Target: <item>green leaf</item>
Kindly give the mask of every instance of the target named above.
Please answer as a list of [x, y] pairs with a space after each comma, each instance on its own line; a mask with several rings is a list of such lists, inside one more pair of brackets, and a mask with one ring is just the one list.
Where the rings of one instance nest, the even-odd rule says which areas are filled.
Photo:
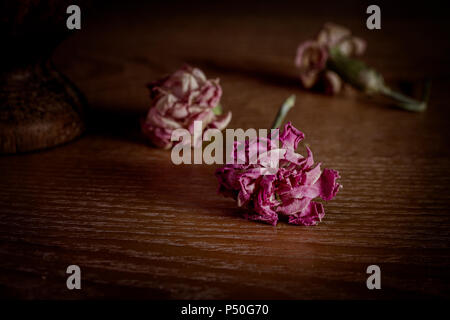
[[212, 109], [213, 113], [216, 115], [221, 115], [222, 113], [222, 108], [220, 104], [217, 105], [217, 106]]

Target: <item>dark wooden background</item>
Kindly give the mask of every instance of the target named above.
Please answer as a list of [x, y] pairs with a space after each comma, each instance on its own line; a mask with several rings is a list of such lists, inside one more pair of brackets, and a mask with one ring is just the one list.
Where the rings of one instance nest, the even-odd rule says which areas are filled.
[[[215, 4], [171, 2], [164, 6], [155, 4], [109, 4], [83, 13], [82, 28], [60, 46], [54, 55], [55, 64], [83, 91], [90, 105], [88, 131], [75, 142], [47, 151], [0, 157], [0, 293], [1, 297], [34, 299], [85, 298], [179, 298], [368, 299], [449, 297], [450, 193], [449, 105], [450, 91], [448, 24], [445, 12], [433, 5], [405, 6], [382, 5], [382, 30], [370, 31], [365, 28], [365, 9], [369, 3], [316, 1], [311, 3], [277, 2], [272, 4], [228, 2]], [[149, 103], [145, 84], [181, 66], [185, 62], [202, 68], [209, 77], [219, 77], [224, 91], [223, 106], [233, 112], [232, 128], [265, 128], [269, 126], [281, 102], [292, 93], [297, 95], [297, 105], [289, 114], [289, 119], [305, 133], [317, 161], [340, 171], [344, 187], [335, 200], [327, 203], [325, 220], [316, 227], [299, 227], [281, 223], [275, 227], [243, 220], [234, 202], [216, 194], [215, 166], [199, 165], [174, 166], [170, 160], [170, 152], [150, 148], [140, 135], [138, 118], [147, 110]], [[344, 24], [368, 41], [367, 62], [382, 72], [391, 84], [406, 80], [416, 83], [426, 76], [434, 79], [429, 109], [420, 115], [402, 112], [351, 91], [333, 98], [300, 89], [293, 61], [298, 43], [314, 35], [323, 23], [328, 21]], [[82, 272], [82, 290], [67, 291], [65, 269], [72, 264], [80, 265]], [[366, 267], [372, 264], [381, 266], [382, 290], [366, 289]]]

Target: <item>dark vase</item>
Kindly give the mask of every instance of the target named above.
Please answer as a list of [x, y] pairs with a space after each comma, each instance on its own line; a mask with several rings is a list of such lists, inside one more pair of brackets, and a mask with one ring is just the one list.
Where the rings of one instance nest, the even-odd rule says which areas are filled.
[[78, 89], [54, 68], [50, 58], [53, 51], [62, 40], [72, 32], [66, 28], [67, 6], [77, 3], [73, 1], [45, 1], [33, 0], [5, 1], [1, 0], [0, 7], [2, 50], [2, 55], [0, 59], [0, 153], [17, 153], [47, 148], [67, 142], [79, 136], [84, 131], [83, 110], [84, 101]]

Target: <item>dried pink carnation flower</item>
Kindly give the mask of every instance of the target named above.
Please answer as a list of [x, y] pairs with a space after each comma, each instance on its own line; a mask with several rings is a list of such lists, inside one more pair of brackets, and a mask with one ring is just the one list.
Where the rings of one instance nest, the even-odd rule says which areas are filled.
[[364, 54], [366, 47], [366, 42], [360, 38], [353, 36], [349, 29], [332, 23], [326, 23], [319, 32], [315, 40], [309, 40], [302, 43], [298, 46], [295, 62], [300, 72], [300, 79], [304, 88], [309, 89], [317, 86], [326, 93], [332, 95], [341, 91], [342, 84], [342, 80], [337, 74], [327, 69], [327, 62], [329, 58], [329, 50], [337, 48], [344, 56], [358, 56]]
[[305, 41], [298, 47], [297, 52], [295, 63], [300, 71], [300, 78], [302, 83], [304, 87], [309, 89], [315, 85], [318, 81], [321, 73], [326, 67], [326, 62], [328, 58], [328, 50], [322, 45], [316, 41]]
[[[193, 135], [194, 131], [194, 121], [201, 120], [203, 125], [203, 130], [210, 128], [224, 129], [231, 120], [231, 111], [222, 116], [217, 114], [221, 112], [219, 103], [222, 95], [222, 90], [218, 79], [213, 80], [209, 80], [200, 69], [191, 67], [186, 65], [172, 74], [162, 79], [149, 84], [151, 100], [151, 105], [146, 118], [142, 123], [142, 131], [154, 145], [161, 148], [168, 149], [172, 147], [171, 135], [174, 130], [180, 128], [188, 129]], [[199, 141], [194, 141], [194, 146], [197, 146], [201, 141], [201, 136]]]
[[330, 22], [324, 24], [324, 25], [317, 35], [316, 39], [319, 44], [324, 46], [330, 49], [335, 47], [340, 49], [341, 53], [347, 56], [360, 56], [365, 52], [366, 48], [366, 42], [362, 39], [358, 37], [352, 35], [350, 30], [342, 26]]
[[390, 98], [394, 106], [408, 111], [417, 112], [421, 112], [426, 110], [430, 92], [430, 81], [426, 81], [423, 90], [421, 100], [414, 99], [399, 92], [391, 88], [386, 84], [382, 75], [359, 60], [354, 57], [364, 54], [366, 47], [366, 43], [363, 39], [353, 36], [349, 29], [332, 23], [326, 23], [322, 28], [315, 39], [306, 41], [300, 44], [298, 48], [295, 63], [300, 72], [299, 77], [304, 88], [309, 89], [313, 88], [328, 94], [333, 95], [340, 92], [344, 82], [365, 93], [372, 96], [378, 95]]
[[[281, 148], [274, 150], [275, 146], [270, 139], [264, 140], [260, 138], [255, 141], [246, 143], [245, 150], [250, 153], [258, 147], [263, 147], [263, 153], [267, 150], [277, 151], [280, 156], [279, 166], [273, 174], [263, 175], [261, 170], [264, 166], [260, 162], [252, 164], [229, 164], [217, 169], [215, 174], [219, 181], [219, 187], [218, 192], [224, 195], [236, 199], [239, 207], [250, 209], [253, 213], [245, 215], [248, 219], [262, 221], [276, 226], [280, 215], [287, 217], [289, 224], [312, 226], [321, 221], [325, 213], [322, 203], [311, 201], [318, 196], [327, 201], [334, 198], [340, 187], [336, 180], [340, 177], [337, 171], [329, 169], [320, 170], [320, 163], [315, 166], [311, 150], [307, 148], [307, 158], [295, 152], [300, 141], [304, 139], [304, 134], [296, 128], [289, 122], [285, 126], [283, 131], [280, 135]], [[239, 145], [235, 144], [235, 158], [239, 155], [238, 149]]]

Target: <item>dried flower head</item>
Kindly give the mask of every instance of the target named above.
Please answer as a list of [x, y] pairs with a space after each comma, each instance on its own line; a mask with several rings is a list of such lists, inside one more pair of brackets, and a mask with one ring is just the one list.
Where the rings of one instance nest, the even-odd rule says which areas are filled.
[[[219, 193], [235, 199], [239, 207], [247, 208], [250, 212], [245, 216], [249, 219], [261, 221], [269, 224], [276, 225], [280, 216], [285, 216], [290, 224], [312, 226], [321, 221], [325, 214], [323, 204], [311, 200], [318, 197], [327, 201], [334, 198], [340, 187], [336, 180], [340, 177], [337, 171], [329, 169], [321, 170], [320, 163], [315, 166], [311, 150], [307, 148], [307, 156], [305, 157], [295, 152], [300, 141], [304, 139], [304, 134], [296, 128], [289, 122], [285, 126], [279, 138], [281, 145], [280, 149], [272, 149], [276, 146], [271, 139], [265, 140], [259, 139], [246, 143], [245, 148], [248, 152], [253, 149], [265, 146], [263, 151], [268, 150], [279, 153], [280, 158], [278, 168], [271, 174], [262, 174], [263, 161], [259, 161], [255, 164], [228, 164], [216, 170], [216, 176], [219, 181]], [[237, 153], [238, 145], [235, 145], [235, 156]]]
[[[203, 72], [199, 69], [185, 66], [170, 75], [162, 79], [156, 81], [148, 85], [150, 91], [151, 105], [146, 118], [142, 123], [142, 131], [154, 145], [161, 148], [168, 149], [172, 147], [171, 135], [173, 130], [181, 128], [188, 129], [193, 135], [194, 125], [194, 121], [201, 120], [203, 125], [203, 129], [212, 128], [217, 128], [221, 130], [227, 126], [231, 119], [231, 111], [224, 115], [219, 115], [221, 112], [219, 103], [222, 95], [222, 90], [218, 79], [212, 80], [207, 79]], [[195, 141], [194, 146], [201, 142]]]
[[298, 46], [295, 62], [300, 72], [300, 79], [303, 86], [307, 89], [315, 87], [320, 87], [326, 93], [331, 95], [340, 92], [342, 85], [342, 81], [338, 74], [328, 70], [327, 63], [330, 57], [330, 51], [337, 49], [342, 55], [349, 56], [358, 56], [364, 54], [366, 47], [366, 42], [360, 38], [356, 37], [351, 34], [350, 30], [346, 28], [333, 23], [326, 23], [319, 32], [315, 40], [309, 40], [302, 43]]

